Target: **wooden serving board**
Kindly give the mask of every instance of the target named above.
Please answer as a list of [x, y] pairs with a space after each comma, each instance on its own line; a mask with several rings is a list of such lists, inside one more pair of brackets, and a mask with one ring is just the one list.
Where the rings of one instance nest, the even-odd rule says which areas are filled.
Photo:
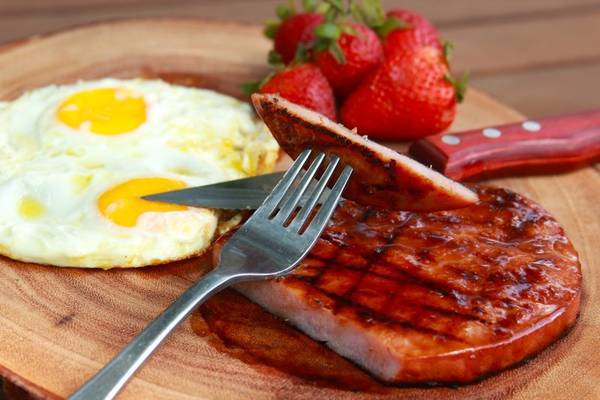
[[[591, 399], [600, 397], [600, 352], [600, 271], [600, 248], [596, 243], [600, 238], [600, 178], [597, 170], [589, 168], [563, 175], [499, 180], [492, 183], [503, 185], [533, 198], [553, 213], [565, 228], [580, 254], [583, 268], [584, 285], [580, 320], [569, 335], [527, 363], [472, 385], [455, 388], [388, 388], [376, 392], [352, 391], [323, 386], [258, 363], [249, 363], [216, 345], [213, 337], [195, 334], [191, 322], [185, 322], [123, 391], [120, 398], [160, 399], [189, 398], [222, 399], [293, 399], [450, 398], [461, 399], [502, 398]], [[0, 258], [0, 375], [10, 382], [11, 391], [19, 388], [34, 397], [57, 398], [67, 396], [100, 368], [139, 331], [209, 267], [207, 258], [147, 269], [105, 271], [56, 268], [20, 263]], [[191, 19], [150, 19], [97, 24], [30, 39], [0, 47], [0, 100], [12, 99], [24, 91], [40, 86], [108, 76], [125, 77], [163, 77], [180, 83], [200, 85], [238, 96], [240, 83], [263, 76], [266, 70], [265, 59], [269, 44], [261, 35], [259, 27]], [[460, 130], [521, 120], [524, 116], [471, 89], [452, 129]]]

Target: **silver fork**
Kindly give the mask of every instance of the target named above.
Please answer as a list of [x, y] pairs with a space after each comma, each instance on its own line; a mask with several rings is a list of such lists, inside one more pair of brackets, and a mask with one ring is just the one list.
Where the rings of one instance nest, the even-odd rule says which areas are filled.
[[[317, 154], [305, 173], [301, 174], [302, 169], [309, 159], [311, 151], [306, 149], [296, 160], [263, 203], [254, 213], [224, 245], [220, 261], [216, 268], [210, 272], [181, 295], [176, 301], [151, 323], [100, 371], [73, 394], [69, 399], [112, 399], [172, 331], [199, 305], [213, 294], [234, 283], [245, 280], [258, 280], [282, 275], [291, 271], [313, 247], [335, 208], [352, 172], [351, 166], [345, 166], [334, 184], [330, 193], [324, 199], [320, 197], [339, 163], [339, 157], [332, 155], [320, 179], [314, 184], [314, 176], [326, 157], [324, 153]], [[308, 200], [298, 208], [301, 199], [310, 186]], [[319, 209], [315, 209], [319, 200], [323, 201]]]

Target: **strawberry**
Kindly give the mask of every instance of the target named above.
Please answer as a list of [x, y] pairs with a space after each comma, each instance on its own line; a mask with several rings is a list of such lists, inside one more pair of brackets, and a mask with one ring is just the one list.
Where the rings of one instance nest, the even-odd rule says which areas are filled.
[[422, 46], [432, 46], [442, 48], [437, 31], [433, 25], [425, 18], [409, 10], [393, 10], [387, 13], [388, 18], [394, 18], [401, 22], [401, 27], [393, 29], [388, 32], [384, 32], [383, 47], [385, 56], [390, 57], [397, 53], [405, 53]]
[[297, 58], [300, 59], [304, 57], [296, 57], [298, 51], [311, 47], [315, 39], [314, 29], [325, 21], [324, 10], [323, 6], [316, 0], [302, 0], [303, 11], [298, 14], [295, 1], [291, 0], [286, 6], [284, 4], [277, 6], [276, 11], [277, 19], [268, 20], [265, 25], [264, 34], [269, 38], [274, 40], [274, 49], [269, 54], [269, 62], [273, 64], [278, 64], [283, 63], [287, 65]]
[[285, 19], [279, 26], [274, 36], [274, 50], [280, 55], [282, 60], [285, 64], [289, 64], [294, 58], [298, 49], [299, 44], [303, 44], [309, 46], [315, 39], [314, 29], [324, 22], [324, 16], [315, 12], [307, 12], [293, 15]]
[[427, 19], [412, 11], [399, 9], [390, 11], [386, 14], [379, 0], [363, 0], [361, 4], [355, 1], [351, 2], [351, 12], [354, 18], [370, 27], [382, 38], [384, 55], [386, 57], [390, 57], [397, 52], [407, 52], [415, 48], [428, 45], [441, 48], [442, 47], [438, 37], [438, 33], [434, 27]]
[[377, 139], [392, 140], [404, 140], [413, 139], [437, 133], [447, 128], [454, 119], [457, 101], [461, 101], [465, 86], [465, 81], [456, 81], [450, 77], [448, 63], [443, 51], [436, 46], [424, 46], [405, 53], [400, 53], [386, 59], [383, 64], [362, 83], [360, 87], [347, 98], [340, 111], [341, 121], [349, 128], [357, 128], [360, 133]]
[[326, 22], [315, 29], [318, 40], [315, 46], [317, 51], [314, 57], [314, 61], [329, 81], [336, 95], [343, 97], [349, 94], [382, 60], [383, 53], [381, 44], [377, 35], [365, 25], [357, 23], [351, 23], [341, 26], [330, 22]]
[[319, 69], [315, 65], [307, 63], [295, 66], [290, 66], [276, 73], [259, 88], [259, 93], [277, 93], [291, 102], [298, 104], [318, 112], [335, 121], [336, 117], [335, 101], [332, 89], [330, 85]]

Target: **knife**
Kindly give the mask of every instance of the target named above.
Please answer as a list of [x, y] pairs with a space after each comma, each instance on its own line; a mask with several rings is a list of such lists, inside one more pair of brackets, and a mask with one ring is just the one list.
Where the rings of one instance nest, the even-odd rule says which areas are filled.
[[282, 179], [283, 172], [274, 173], [213, 184], [160, 193], [141, 197], [147, 200], [178, 204], [196, 207], [232, 209], [254, 209], [258, 208], [277, 183]]
[[562, 172], [600, 161], [600, 110], [529, 121], [456, 133], [434, 135], [414, 142], [409, 149], [409, 155], [418, 161], [435, 169], [453, 179], [462, 181], [477, 178], [490, 178], [513, 175], [526, 175], [555, 172]]
[[[455, 180], [467, 180], [484, 177], [488, 178], [502, 176], [509, 174], [525, 174], [561, 171], [600, 161], [600, 110], [590, 112], [523, 122], [461, 132], [439, 134], [415, 141], [409, 148], [409, 155], [416, 160], [441, 172]], [[151, 195], [142, 198], [149, 200], [199, 207], [233, 209], [257, 209], [283, 175], [282, 171], [271, 174]]]

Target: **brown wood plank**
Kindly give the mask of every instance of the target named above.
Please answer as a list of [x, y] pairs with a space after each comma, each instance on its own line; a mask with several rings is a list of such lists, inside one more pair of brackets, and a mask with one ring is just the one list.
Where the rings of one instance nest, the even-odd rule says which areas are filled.
[[[538, 15], [563, 11], [576, 10], [592, 6], [600, 6], [600, 0], [525, 0], [521, 1], [471, 0], [454, 0], [440, 8], [440, 0], [381, 0], [386, 8], [396, 7], [413, 9], [426, 15], [439, 23], [450, 23], [476, 21], [499, 18], [512, 18], [525, 15], [529, 18]], [[284, 0], [229, 0], [225, 2], [217, 2], [209, 0], [89, 0], [83, 2], [79, 0], [20, 0], [0, 3], [0, 14], [9, 13], [56, 12], [60, 11], [72, 13], [77, 10], [95, 8], [116, 9], [133, 5], [137, 5], [147, 8], [161, 8], [171, 6], [215, 6], [218, 11], [218, 16], [236, 19], [233, 13], [243, 7], [245, 19], [249, 12], [253, 18], [264, 18], [265, 12], [272, 12], [274, 5], [284, 2]]]
[[[105, 7], [110, 8], [118, 8], [122, 6], [130, 5], [134, 4], [147, 6], [151, 7], [160, 4], [170, 3], [170, 0], [87, 0], [83, 1], [77, 0], [31, 0], [9, 1], [11, 0], [0, 3], [0, 14], [5, 13], [19, 13], [48, 12], [69, 11], [87, 8]], [[184, 0], [189, 3], [191, 0]]]
[[530, 20], [442, 29], [442, 34], [457, 45], [453, 61], [454, 67], [459, 70], [469, 69], [476, 74], [488, 74], [517, 69], [535, 68], [600, 59], [600, 48], [597, 44], [600, 33], [600, 10], [567, 17], [557, 16], [541, 20]]
[[197, 17], [255, 23], [261, 23], [265, 20], [274, 16], [274, 1], [253, 1], [251, 5], [236, 1], [229, 4], [225, 9], [222, 3], [202, 1], [194, 2], [176, 0], [171, 3], [166, 3], [161, 0], [154, 0], [140, 5], [133, 2], [144, 0], [127, 0], [124, 5], [105, 7], [77, 7], [72, 9], [27, 13], [0, 13], [0, 42], [17, 39], [38, 33], [52, 31], [75, 25], [96, 21], [123, 18], [165, 16]]
[[482, 88], [495, 97], [503, 99], [514, 108], [526, 111], [527, 115], [535, 117], [554, 115], [569, 113], [600, 107], [600, 62], [595, 63], [583, 64], [536, 70], [517, 71], [509, 74], [492, 75], [472, 78], [472, 84], [477, 87]]
[[580, 13], [600, 6], [599, 0], [515, 0], [498, 1], [494, 0], [454, 0], [443, 4], [438, 0], [412, 0], [408, 1], [382, 0], [387, 8], [403, 6], [421, 13], [431, 19], [436, 23], [444, 26], [465, 25], [480, 23], [528, 19], [543, 19], [550, 15]]
[[[542, 19], [530, 19], [510, 21], [499, 21], [473, 25], [448, 27], [442, 29], [443, 36], [456, 43], [456, 53], [454, 59], [454, 67], [459, 70], [468, 69], [478, 74], [533, 67], [542, 67], [559, 63], [575, 63], [583, 60], [600, 59], [600, 48], [595, 41], [600, 35], [600, 7], [597, 9], [564, 16], [558, 14]], [[226, 18], [249, 22], [258, 22], [273, 15], [273, 1], [253, 1], [251, 7], [245, 2], [230, 2], [225, 16], [223, 3], [201, 1], [192, 3], [179, 1], [172, 3], [165, 3], [160, 0], [155, 0], [149, 5], [142, 6], [130, 3], [142, 0], [127, 0], [126, 6], [77, 9], [77, 12], [53, 12], [0, 16], [0, 42], [90, 21], [115, 18], [166, 15], [199, 16], [210, 18]], [[456, 6], [442, 8], [455, 10]], [[552, 43], [552, 52], [548, 47], [548, 43]], [[93, 0], [99, 2], [105, 0]]]

